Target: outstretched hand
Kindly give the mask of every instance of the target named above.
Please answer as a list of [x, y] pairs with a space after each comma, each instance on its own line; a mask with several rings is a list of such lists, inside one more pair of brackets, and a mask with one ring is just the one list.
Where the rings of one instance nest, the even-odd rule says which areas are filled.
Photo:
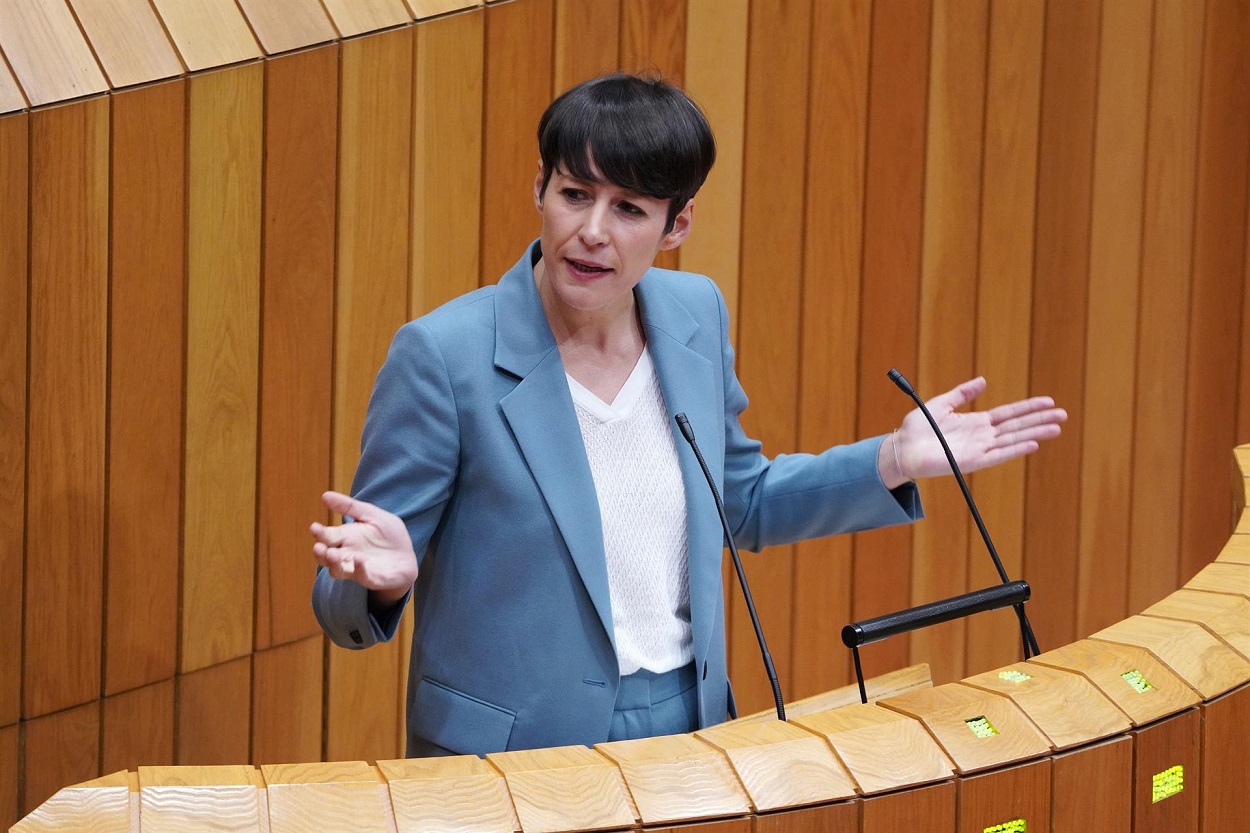
[[[1068, 414], [1049, 397], [1034, 397], [995, 407], [986, 411], [958, 411], [986, 390], [986, 379], [977, 377], [929, 400], [928, 407], [942, 431], [961, 470], [969, 472], [999, 464], [1036, 451], [1040, 441], [1058, 436]], [[901, 467], [901, 481], [950, 474], [951, 470], [940, 443], [922, 412], [915, 408], [907, 414], [897, 432], [883, 444], [883, 475], [889, 486], [894, 471]], [[892, 443], [898, 457], [892, 457], [884, 448]]]
[[324, 503], [332, 512], [353, 518], [355, 522], [330, 527], [314, 522], [309, 528], [315, 540], [313, 551], [317, 561], [336, 579], [352, 579], [372, 592], [379, 602], [392, 603], [402, 598], [417, 577], [417, 562], [406, 527], [399, 517], [374, 505], [334, 491], [327, 491], [322, 497]]

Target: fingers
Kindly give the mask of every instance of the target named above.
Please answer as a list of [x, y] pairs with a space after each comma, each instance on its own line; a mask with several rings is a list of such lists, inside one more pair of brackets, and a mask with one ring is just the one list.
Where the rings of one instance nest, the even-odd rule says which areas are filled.
[[987, 383], [985, 377], [979, 377], [966, 381], [946, 392], [932, 398], [928, 403], [929, 409], [935, 411], [941, 408], [955, 410], [971, 402], [986, 389]]

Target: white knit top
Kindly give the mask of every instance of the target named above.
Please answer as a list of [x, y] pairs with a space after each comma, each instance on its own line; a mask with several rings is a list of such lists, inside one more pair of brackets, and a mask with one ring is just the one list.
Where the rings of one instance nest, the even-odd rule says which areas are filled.
[[614, 629], [620, 674], [626, 675], [643, 668], [659, 673], [683, 666], [693, 659], [689, 603], [686, 502], [675, 442], [660, 388], [649, 354], [645, 349], [630, 376], [610, 406], [569, 376], [568, 380], [596, 490], [602, 523]]

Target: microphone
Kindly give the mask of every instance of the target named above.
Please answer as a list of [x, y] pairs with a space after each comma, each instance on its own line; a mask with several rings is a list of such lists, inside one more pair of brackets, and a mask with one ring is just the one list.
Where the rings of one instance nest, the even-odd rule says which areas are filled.
[[722, 500], [712, 475], [696, 442], [693, 430], [684, 412], [675, 415], [675, 420], [683, 436], [690, 446], [702, 470], [711, 492], [720, 518], [725, 540], [730, 551], [737, 575], [761, 651], [766, 672], [774, 694], [778, 719], [783, 722], [786, 720], [782, 695], [779, 682], [750, 591], [740, 557], [730, 529]]
[[[952, 452], [936, 421], [922, 400], [910, 384], [896, 368], [892, 368], [887, 375], [901, 390], [913, 400], [926, 418], [938, 439], [973, 517], [1002, 583], [1009, 584], [1009, 579], [987, 529], [982, 519]], [[1040, 653], [1040, 650], [1023, 605], [1023, 600], [1013, 605], [1020, 623], [1024, 656], [1025, 660]]]

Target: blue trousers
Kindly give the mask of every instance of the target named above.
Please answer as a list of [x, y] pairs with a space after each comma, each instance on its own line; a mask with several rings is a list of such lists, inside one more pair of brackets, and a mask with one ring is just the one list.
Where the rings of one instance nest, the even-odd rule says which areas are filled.
[[642, 669], [621, 679], [609, 736], [610, 741], [665, 735], [689, 733], [698, 728], [697, 677], [694, 662], [684, 667], [660, 674]]

